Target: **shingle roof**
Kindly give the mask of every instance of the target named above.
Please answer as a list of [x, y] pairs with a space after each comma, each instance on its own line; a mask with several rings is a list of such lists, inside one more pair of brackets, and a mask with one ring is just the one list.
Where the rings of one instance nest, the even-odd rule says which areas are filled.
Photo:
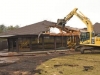
[[47, 30], [49, 26], [54, 26], [56, 23], [44, 20], [44, 21], [33, 24], [25, 26], [26, 27], [23, 27], [13, 30], [6, 32], [0, 34], [0, 36], [9, 35], [38, 35], [39, 33]]
[[93, 25], [94, 31], [96, 34], [100, 34], [100, 23], [96, 23]]
[[[93, 31], [94, 29], [95, 34], [100, 34], [100, 23], [96, 22], [93, 26]], [[84, 29], [80, 29], [86, 31], [88, 29], [86, 28], [82, 28]]]

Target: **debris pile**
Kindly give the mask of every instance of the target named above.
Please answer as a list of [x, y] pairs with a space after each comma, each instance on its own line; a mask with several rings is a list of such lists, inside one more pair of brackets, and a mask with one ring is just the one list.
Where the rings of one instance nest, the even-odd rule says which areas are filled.
[[7, 57], [3, 57], [5, 58], [0, 58], [0, 67], [9, 65], [15, 63], [20, 59], [16, 57], [9, 57], [11, 58]]

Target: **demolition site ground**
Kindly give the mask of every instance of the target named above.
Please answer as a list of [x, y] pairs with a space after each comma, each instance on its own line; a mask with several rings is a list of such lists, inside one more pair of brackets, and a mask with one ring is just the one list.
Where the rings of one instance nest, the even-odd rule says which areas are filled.
[[81, 75], [79, 74], [84, 75], [99, 75], [100, 73], [100, 60], [99, 56], [100, 58], [100, 53], [92, 53], [80, 54], [80, 52], [76, 52], [64, 51], [60, 51], [58, 52], [49, 52], [37, 54], [29, 54], [17, 56], [4, 57], [0, 57], [0, 59], [3, 58], [8, 58], [9, 60], [12, 59], [19, 59], [15, 62], [10, 64], [8, 64], [4, 62], [6, 64], [1, 64], [0, 62], [0, 75]]

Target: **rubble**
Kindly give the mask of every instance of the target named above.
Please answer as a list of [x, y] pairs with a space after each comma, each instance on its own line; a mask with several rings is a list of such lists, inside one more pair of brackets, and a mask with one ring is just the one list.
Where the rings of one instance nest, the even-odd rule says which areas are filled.
[[9, 57], [11, 58], [7, 57], [3, 57], [5, 58], [0, 58], [0, 67], [9, 65], [15, 63], [20, 59], [16, 57]]
[[16, 52], [8, 52], [2, 53], [1, 51], [0, 56], [1, 57], [8, 57], [15, 56], [19, 56], [23, 55], [23, 54]]

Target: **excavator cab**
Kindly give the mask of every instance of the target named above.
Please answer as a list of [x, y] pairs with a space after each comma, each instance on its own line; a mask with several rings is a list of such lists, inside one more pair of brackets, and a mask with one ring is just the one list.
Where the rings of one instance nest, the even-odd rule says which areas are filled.
[[80, 36], [80, 40], [83, 44], [83, 42], [89, 40], [90, 38], [90, 32], [81, 32]]
[[[95, 37], [94, 39], [95, 35], [94, 32], [90, 33], [92, 32], [83, 31], [85, 32], [80, 32], [80, 44], [95, 44]], [[91, 40], [90, 38], [91, 36]], [[90, 43], [90, 41], [91, 41], [91, 42]]]

